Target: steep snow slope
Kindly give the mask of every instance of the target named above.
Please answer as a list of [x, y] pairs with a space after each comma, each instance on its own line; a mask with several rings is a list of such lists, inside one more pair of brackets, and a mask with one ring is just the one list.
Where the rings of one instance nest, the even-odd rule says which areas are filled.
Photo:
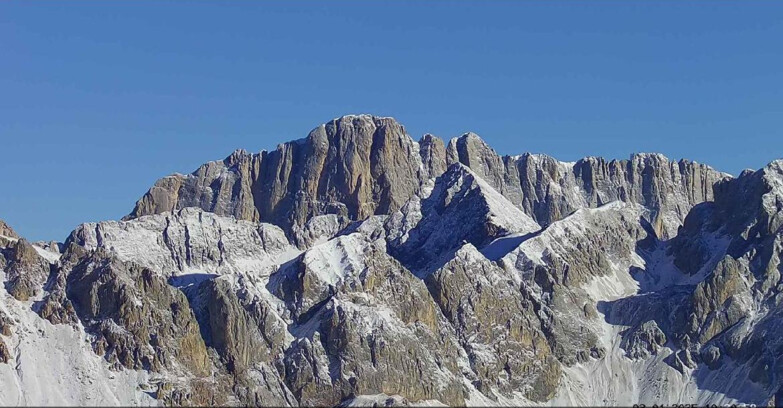
[[[9, 353], [8, 361], [0, 364], [0, 405], [29, 405], [33, 406], [50, 405], [58, 406], [69, 405], [157, 405], [158, 401], [138, 386], [148, 384], [151, 375], [147, 372], [128, 370], [112, 371], [104, 360], [93, 352], [90, 336], [86, 334], [81, 326], [53, 325], [33, 311], [41, 297], [20, 302], [4, 291], [0, 295], [0, 325], [6, 333], [0, 336]], [[5, 281], [7, 275], [0, 269], [0, 280]]]

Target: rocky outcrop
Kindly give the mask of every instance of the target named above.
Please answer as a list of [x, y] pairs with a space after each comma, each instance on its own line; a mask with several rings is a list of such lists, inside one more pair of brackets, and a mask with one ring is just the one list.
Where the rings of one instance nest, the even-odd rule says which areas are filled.
[[7, 364], [12, 357], [10, 351], [7, 346], [3, 339], [0, 338], [0, 363]]
[[405, 132], [404, 128], [391, 118], [358, 115], [341, 117], [316, 128], [304, 139], [280, 145], [275, 151], [252, 154], [239, 150], [223, 161], [207, 163], [191, 175], [174, 175], [160, 180], [137, 204], [129, 218], [175, 210], [193, 206], [222, 215], [230, 215], [243, 220], [271, 222], [288, 230], [295, 225], [301, 225], [314, 216], [325, 214], [335, 214], [353, 219], [363, 219], [372, 214], [386, 214], [399, 208], [418, 188], [422, 177], [418, 146]]
[[6, 312], [0, 309], [0, 334], [7, 336], [12, 336], [12, 330], [14, 325], [13, 321]]
[[469, 133], [449, 142], [446, 158], [447, 163], [458, 161], [467, 166], [543, 226], [563, 218], [578, 209], [596, 207], [617, 200], [644, 205], [652, 211], [650, 220], [659, 236], [667, 238], [675, 236], [677, 229], [693, 206], [713, 199], [712, 184], [726, 176], [705, 165], [685, 160], [674, 162], [659, 154], [633, 154], [629, 160], [609, 160], [597, 157], [588, 157], [573, 163], [564, 163], [544, 155], [527, 154], [501, 157], [475, 134]]
[[472, 244], [466, 244], [456, 252], [453, 258], [442, 267], [426, 278], [427, 285], [433, 297], [443, 313], [455, 329], [461, 346], [466, 350], [472, 369], [478, 377], [474, 384], [483, 393], [490, 396], [497, 392], [510, 397], [514, 391], [521, 392], [532, 401], [549, 401], [557, 390], [560, 380], [560, 364], [552, 355], [547, 339], [541, 329], [534, 302], [526, 298], [516, 285], [508, 279], [505, 272], [486, 258]]
[[204, 376], [210, 373], [210, 364], [206, 348], [199, 332], [199, 327], [184, 295], [151, 270], [118, 260], [111, 254], [100, 249], [86, 257], [67, 275], [67, 294], [81, 320], [90, 323], [88, 329], [97, 335], [96, 352], [105, 356], [107, 360], [131, 369], [143, 369], [155, 371], [174, 367], [176, 361], [198, 376]]
[[[672, 162], [658, 155], [640, 154], [615, 162], [592, 157], [568, 164], [543, 155], [499, 156], [474, 133], [445, 142], [429, 134], [415, 143], [394, 120], [363, 115], [339, 118], [314, 130], [306, 139], [281, 145], [276, 151], [251, 154], [240, 151], [221, 162], [208, 163], [192, 175], [176, 175], [159, 181], [127, 219], [79, 225], [64, 244], [31, 244], [20, 238], [4, 238], [0, 264], [9, 296], [0, 296], [0, 360], [14, 364], [0, 364], [0, 402], [15, 402], [14, 389], [30, 389], [38, 365], [80, 381], [78, 389], [88, 389], [91, 381], [101, 381], [100, 392], [121, 395], [115, 401], [174, 405], [325, 406], [368, 404], [449, 405], [627, 405], [634, 403], [764, 404], [781, 400], [783, 289], [783, 160], [733, 180], [695, 162]], [[73, 392], [58, 402], [90, 403]]]
[[7, 224], [2, 220], [0, 220], [0, 236], [18, 239], [19, 237], [15, 231]]
[[285, 353], [285, 376], [291, 390], [302, 405], [335, 405], [352, 396], [377, 394], [402, 395], [413, 401], [435, 399], [451, 405], [464, 404], [464, 396], [458, 364], [459, 347], [448, 334], [449, 328], [423, 283], [387, 254], [382, 246], [369, 240], [360, 233], [353, 233], [311, 248], [270, 281], [271, 291], [286, 301], [294, 317], [292, 331], [298, 338]]
[[32, 244], [24, 239], [20, 239], [15, 242], [11, 248], [6, 250], [7, 263], [5, 267], [6, 277], [5, 288], [16, 300], [25, 301], [40, 293], [44, 282], [48, 279], [51, 267], [48, 261], [40, 256]]
[[280, 228], [270, 224], [249, 222], [221, 216], [194, 208], [187, 208], [175, 212], [153, 217], [143, 217], [128, 221], [109, 221], [83, 224], [71, 233], [68, 241], [88, 249], [104, 248], [112, 251], [120, 260], [133, 262], [159, 272], [167, 277], [175, 274], [202, 273], [221, 274], [243, 272], [252, 272], [262, 275], [269, 275], [280, 257], [286, 257], [289, 252], [296, 252]]
[[446, 156], [446, 149], [443, 140], [430, 134], [426, 134], [419, 140], [419, 154], [426, 172], [425, 174], [431, 178], [439, 176], [446, 171], [448, 162], [444, 159]]
[[237, 275], [207, 280], [200, 284], [191, 298], [191, 304], [201, 325], [202, 334], [207, 345], [215, 350], [229, 373], [233, 375], [233, 389], [237, 399], [246, 405], [283, 406], [296, 405], [296, 399], [290, 392], [281, 376], [279, 368], [284, 350], [288, 345], [287, 322], [282, 318], [275, 302], [258, 290], [246, 275]]
[[83, 261], [88, 252], [85, 248], [74, 243], [70, 242], [66, 247], [60, 259], [60, 263], [48, 286], [47, 291], [38, 309], [38, 314], [43, 318], [54, 324], [68, 324], [75, 325], [80, 321], [77, 315], [72, 302], [67, 295], [67, 275], [76, 265]]
[[[665, 338], [672, 353], [664, 360], [683, 376], [706, 376], [711, 370], [723, 376], [735, 376], [746, 380], [735, 382], [736, 386], [720, 385], [721, 391], [758, 404], [774, 401], [778, 386], [775, 381], [783, 375], [783, 369], [776, 358], [783, 349], [780, 333], [780, 320], [783, 315], [780, 279], [783, 236], [783, 161], [777, 161], [756, 172], [746, 171], [739, 178], [723, 180], [715, 185], [715, 201], [699, 205], [691, 211], [677, 237], [668, 242], [659, 244], [661, 258], [644, 266], [646, 270], [636, 273], [640, 278], [647, 274], [666, 273], [670, 283], [652, 285], [641, 294], [611, 302], [607, 318], [610, 322], [633, 326], [623, 336], [623, 345], [629, 357], [646, 359], [660, 351]], [[703, 387], [719, 387], [703, 379]], [[655, 325], [653, 330], [644, 330], [644, 324]]]
[[630, 328], [624, 333], [621, 347], [625, 350], [628, 357], [634, 359], [646, 359], [653, 355], [657, 355], [666, 342], [666, 337], [654, 320], [650, 320]]
[[497, 238], [512, 234], [525, 234], [537, 231], [541, 228], [529, 217], [496, 191], [468, 168], [459, 163], [454, 163], [445, 173], [438, 177], [433, 187], [419, 196], [415, 196], [387, 219], [385, 226], [387, 232], [386, 236], [390, 253], [419, 275], [423, 275], [437, 268], [442, 258], [467, 242], [481, 248]]
[[[499, 259], [498, 264], [522, 285], [527, 296], [536, 306], [536, 313], [540, 317], [542, 330], [550, 344], [553, 354], [566, 366], [601, 358], [606, 352], [606, 345], [600, 343], [601, 333], [596, 325], [600, 317], [595, 309], [603, 300], [622, 294], [631, 294], [634, 290], [632, 280], [626, 273], [642, 263], [637, 251], [643, 248], [649, 249], [650, 239], [654, 234], [644, 223], [646, 211], [642, 206], [615, 202], [596, 209], [583, 209], [562, 220], [551, 224], [538, 234], [523, 240], [519, 245]], [[607, 279], [613, 282], [613, 287], [592, 286]]]

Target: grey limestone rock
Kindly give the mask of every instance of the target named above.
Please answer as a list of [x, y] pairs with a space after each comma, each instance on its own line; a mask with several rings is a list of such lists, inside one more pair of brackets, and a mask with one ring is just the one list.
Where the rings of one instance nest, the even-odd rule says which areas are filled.
[[51, 271], [51, 265], [47, 260], [40, 256], [32, 244], [21, 237], [11, 248], [6, 250], [7, 265], [5, 266], [6, 276], [5, 288], [12, 296], [18, 300], [25, 301], [34, 296], [38, 295], [41, 291]]
[[629, 358], [636, 359], [646, 359], [653, 355], [657, 354], [666, 342], [666, 336], [653, 319], [629, 329], [623, 336], [622, 346]]
[[9, 238], [16, 238], [18, 239], [19, 237], [15, 231], [6, 223], [4, 221], [0, 219], [0, 236], [3, 236]]
[[534, 232], [540, 229], [539, 225], [491, 187], [470, 169], [459, 163], [454, 163], [445, 173], [438, 177], [431, 190], [419, 196], [415, 196], [398, 211], [392, 214], [386, 222], [387, 238], [390, 253], [402, 261], [410, 270], [422, 274], [437, 267], [442, 257], [461, 246], [465, 241], [481, 248], [496, 239], [511, 234], [525, 234]]
[[591, 156], [572, 163], [564, 163], [543, 155], [500, 156], [473, 132], [445, 143], [429, 133], [416, 143], [394, 119], [365, 115], [349, 115], [331, 121], [312, 130], [306, 138], [282, 144], [274, 151], [251, 154], [241, 150], [235, 152], [224, 160], [207, 163], [189, 175], [176, 174], [159, 180], [138, 202], [128, 218], [194, 207], [244, 220], [269, 222], [280, 226], [291, 236], [294, 226], [302, 226], [313, 216], [333, 214], [352, 220], [362, 220], [373, 214], [390, 214], [399, 208], [431, 179], [439, 176], [452, 164], [461, 162], [541, 225], [547, 225], [566, 216], [580, 208], [597, 207], [615, 200], [641, 204], [651, 209], [651, 222], [660, 237], [671, 238], [693, 205], [713, 199], [712, 184], [726, 176], [707, 166], [686, 160], [675, 162], [657, 154], [635, 154], [628, 160], [608, 160]]
[[495, 391], [510, 396], [513, 391], [522, 392], [532, 401], [547, 401], [553, 396], [559, 386], [560, 374], [560, 364], [553, 356], [546, 337], [540, 328], [540, 323], [533, 302], [525, 298], [516, 284], [506, 276], [505, 272], [486, 258], [472, 244], [466, 244], [455, 253], [451, 260], [426, 278], [427, 286], [446, 317], [454, 327], [461, 345], [466, 350], [472, 368], [478, 374], [477, 389], [491, 397]]
[[399, 208], [419, 187], [422, 166], [418, 146], [405, 132], [404, 128], [393, 119], [364, 115], [342, 117], [313, 129], [306, 138], [280, 145], [275, 151], [250, 154], [244, 151], [237, 151], [223, 161], [205, 164], [192, 174], [170, 176], [161, 180], [140, 199], [128, 218], [170, 211], [193, 206], [222, 215], [229, 215], [243, 220], [271, 222], [289, 231], [295, 225], [302, 225], [315, 215], [334, 214], [354, 219], [363, 219], [374, 214], [386, 214]]

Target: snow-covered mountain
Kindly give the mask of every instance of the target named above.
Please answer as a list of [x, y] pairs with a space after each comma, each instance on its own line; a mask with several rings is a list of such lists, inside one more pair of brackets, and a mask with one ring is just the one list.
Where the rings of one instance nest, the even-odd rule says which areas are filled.
[[223, 161], [207, 163], [190, 175], [172, 175], [157, 182], [124, 220], [80, 224], [63, 243], [28, 242], [0, 220], [0, 390], [0, 405], [252, 405], [267, 406], [452, 405], [499, 405], [766, 404], [783, 403], [783, 266], [783, 159], [734, 178], [692, 161], [673, 162], [658, 154], [636, 154], [628, 160], [583, 159], [570, 164], [542, 155], [500, 156], [472, 132], [447, 142], [428, 134], [416, 143], [394, 119], [353, 114], [315, 128], [305, 139], [282, 144], [275, 151], [252, 154], [239, 150]]

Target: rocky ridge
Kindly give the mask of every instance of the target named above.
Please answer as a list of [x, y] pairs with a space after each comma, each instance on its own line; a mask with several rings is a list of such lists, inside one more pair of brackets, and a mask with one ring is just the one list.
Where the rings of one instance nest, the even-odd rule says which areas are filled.
[[188, 175], [177, 174], [161, 179], [139, 200], [127, 219], [189, 207], [197, 207], [221, 215], [228, 215], [244, 220], [268, 222], [282, 227], [299, 245], [303, 244], [293, 229], [317, 215], [332, 214], [340, 216], [344, 227], [348, 222], [395, 212], [430, 180], [440, 175], [452, 164], [461, 162], [541, 225], [547, 225], [568, 215], [579, 208], [596, 207], [617, 200], [638, 203], [652, 209], [652, 223], [661, 237], [672, 237], [692, 206], [713, 199], [712, 184], [726, 175], [704, 165], [685, 160], [675, 162], [657, 154], [635, 154], [628, 160], [609, 160], [590, 156], [573, 163], [565, 163], [544, 155], [500, 156], [474, 133], [467, 133], [446, 143], [432, 135], [426, 135], [418, 142], [414, 141], [394, 119], [365, 115], [349, 115], [331, 121], [312, 130], [306, 138], [282, 144], [275, 151], [253, 154], [238, 150], [222, 161], [210, 162]]

